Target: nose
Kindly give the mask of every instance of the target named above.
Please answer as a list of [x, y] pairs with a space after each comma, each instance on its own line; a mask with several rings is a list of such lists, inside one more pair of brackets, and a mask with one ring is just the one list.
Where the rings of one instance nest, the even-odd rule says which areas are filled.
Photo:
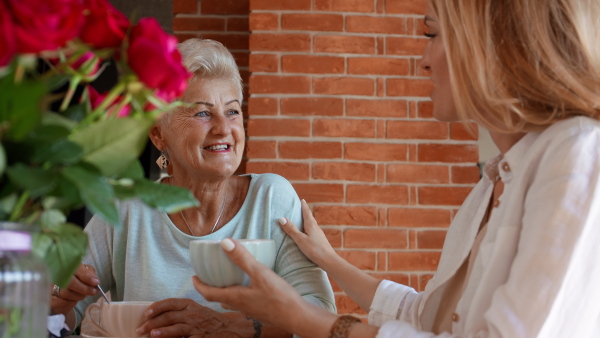
[[220, 114], [216, 115], [212, 119], [213, 124], [211, 130], [212, 134], [217, 135], [227, 135], [231, 133], [231, 130], [230, 119]]

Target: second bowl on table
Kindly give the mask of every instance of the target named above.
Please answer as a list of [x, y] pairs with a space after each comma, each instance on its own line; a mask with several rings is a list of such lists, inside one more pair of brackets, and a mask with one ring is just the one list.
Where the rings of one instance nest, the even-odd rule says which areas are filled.
[[[241, 285], [246, 286], [250, 284], [249, 277], [237, 266], [232, 262], [220, 246], [220, 240], [191, 240], [189, 247], [190, 257], [192, 265], [198, 278], [204, 283], [211, 286], [220, 287], [224, 287], [234, 285]], [[240, 243], [261, 263], [273, 270], [275, 259], [275, 244], [274, 240], [264, 239], [241, 239], [236, 241]]]

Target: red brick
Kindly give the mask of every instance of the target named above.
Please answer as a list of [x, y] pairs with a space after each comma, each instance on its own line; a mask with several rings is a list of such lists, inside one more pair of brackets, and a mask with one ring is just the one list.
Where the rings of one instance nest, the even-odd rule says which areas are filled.
[[229, 31], [239, 31], [248, 32], [249, 30], [249, 21], [248, 17], [231, 17], [227, 18], [227, 23], [226, 30]]
[[446, 123], [434, 121], [388, 121], [387, 125], [386, 134], [386, 138], [413, 139], [418, 139], [422, 140], [431, 139], [429, 140], [438, 139], [447, 139], [449, 134], [448, 129], [448, 124]]
[[371, 249], [375, 248], [396, 249], [406, 249], [408, 245], [407, 237], [408, 237], [406, 230], [394, 229], [378, 229], [349, 229], [345, 231], [343, 236], [345, 248], [354, 248]]
[[343, 115], [343, 99], [339, 98], [323, 97], [290, 97], [281, 99], [281, 114], [284, 115], [313, 116], [339, 116]]
[[451, 211], [446, 209], [433, 209], [411, 208], [390, 208], [388, 211], [388, 222], [389, 226], [410, 227], [448, 227], [451, 221]]
[[345, 250], [339, 250], [341, 251], [336, 251], [339, 255], [353, 265], [361, 269], [366, 270], [375, 270], [376, 264], [376, 252], [357, 251]]
[[419, 14], [424, 15], [427, 7], [427, 1], [419, 0], [388, 1], [386, 3], [386, 13], [391, 14]]
[[345, 72], [345, 59], [342, 57], [325, 56], [303, 55], [286, 55], [282, 57], [282, 68], [284, 73], [302, 73], [325, 74], [340, 74]]
[[277, 157], [276, 150], [276, 141], [261, 141], [249, 139], [247, 143], [246, 150], [246, 155], [248, 158], [255, 159], [273, 158], [273, 159]]
[[450, 123], [450, 131], [451, 139], [456, 140], [471, 140], [475, 141], [478, 140], [478, 127], [474, 122], [466, 124], [460, 122]]
[[279, 158], [296, 159], [324, 158], [329, 159], [341, 158], [342, 154], [342, 147], [341, 142], [314, 142], [292, 141], [280, 141], [279, 146]]
[[[387, 269], [387, 251], [382, 251], [384, 252], [378, 252], [377, 255], [377, 270], [380, 271], [386, 271]], [[374, 277], [379, 279], [382, 277]]]
[[278, 100], [274, 98], [262, 97], [250, 97], [248, 101], [248, 114], [252, 116], [261, 115], [278, 115]]
[[478, 146], [470, 144], [469, 145], [457, 144], [418, 144], [418, 161], [423, 162], [437, 162], [456, 163], [469, 162], [476, 163], [479, 157], [478, 150]]
[[416, 232], [417, 236], [418, 249], [442, 249], [446, 235], [447, 231], [445, 230], [424, 230]]
[[235, 15], [233, 14], [247, 15], [249, 12], [249, 0], [201, 0], [200, 3], [201, 9], [201, 13], [204, 15], [210, 14], [225, 15]]
[[433, 88], [433, 84], [430, 80], [426, 79], [406, 79], [402, 78], [400, 79], [388, 79], [386, 84], [387, 86], [387, 92], [388, 96], [420, 97], [429, 97]]
[[276, 162], [255, 162], [253, 161], [246, 164], [246, 171], [249, 173], [274, 173], [282, 176], [289, 180], [307, 180], [309, 177], [309, 169], [308, 164], [302, 163]]
[[354, 207], [342, 205], [343, 206], [331, 205], [320, 205], [314, 207], [314, 210], [313, 214], [315, 218], [320, 225], [334, 225], [357, 226], [375, 226], [377, 223], [377, 211], [375, 207], [359, 206]]
[[314, 86], [314, 93], [318, 94], [339, 95], [367, 95], [369, 96], [374, 95], [375, 90], [374, 83], [374, 79], [353, 77], [327, 77], [325, 78], [316, 78], [313, 80]]
[[386, 37], [386, 54], [392, 55], [413, 56], [421, 56], [423, 53], [426, 45], [428, 41], [427, 39], [407, 37]]
[[194, 38], [198, 38], [199, 36], [199, 34], [193, 33], [174, 33], [174, 36], [177, 38], [178, 42], [182, 42], [188, 39]]
[[350, 314], [348, 313], [356, 314], [360, 314], [365, 315], [366, 313], [362, 308], [347, 295], [341, 295], [337, 294], [339, 295], [335, 295], [335, 301], [338, 314]]
[[338, 229], [322, 229], [326, 236], [330, 244], [333, 248], [340, 248], [342, 244], [342, 232]]
[[396, 271], [435, 271], [439, 262], [440, 252], [424, 251], [417, 252], [389, 252], [389, 270]]
[[423, 291], [428, 283], [433, 277], [435, 275], [431, 274], [420, 274], [418, 278], [418, 288], [415, 289], [419, 292], [422, 291]]
[[409, 284], [409, 277], [407, 274], [397, 273], [392, 273], [389, 272], [385, 273], [369, 273], [370, 275], [379, 280], [389, 280], [400, 284], [407, 285]]
[[280, 0], [276, 1], [270, 0], [250, 0], [250, 11], [261, 10], [311, 10], [311, 0]]
[[472, 189], [471, 187], [441, 187], [418, 187], [418, 203], [422, 205], [437, 205], [460, 206]]
[[397, 17], [375, 16], [368, 16], [348, 15], [346, 18], [346, 31], [354, 33], [368, 33], [391, 34], [406, 34], [406, 19]]
[[310, 86], [311, 88], [310, 78], [302, 76], [281, 76], [259, 75], [252, 75], [249, 82], [250, 90], [253, 94], [268, 93], [282, 93], [306, 94], [310, 93]]
[[407, 161], [407, 144], [393, 144], [371, 143], [346, 143], [344, 147], [344, 158], [348, 160], [367, 161], [379, 161], [383, 162], [394, 161]]
[[225, 32], [221, 34], [202, 34], [202, 38], [208, 39], [212, 39], [221, 42], [226, 47], [231, 50], [249, 50], [249, 42], [248, 33], [243, 33], [245, 34], [239, 33]]
[[375, 136], [375, 122], [371, 120], [353, 120], [331, 119], [316, 119], [313, 123], [313, 136], [334, 137], [349, 137], [358, 138], [363, 137], [370, 138]]
[[364, 54], [373, 54], [376, 52], [375, 45], [375, 38], [366, 36], [352, 36], [330, 35], [319, 35], [314, 37], [314, 53], [341, 53]]
[[357, 12], [370, 13], [375, 11], [374, 4], [374, 0], [314, 0], [315, 2], [314, 6], [316, 11], [325, 11], [348, 12]]
[[390, 100], [386, 99], [382, 100], [356, 99], [347, 99], [346, 104], [346, 112], [348, 116], [365, 116], [388, 117], [400, 118], [407, 117], [407, 102], [404, 100]]
[[348, 74], [373, 75], [399, 75], [397, 76], [409, 75], [409, 65], [408, 60], [395, 58], [371, 57], [363, 57], [359, 58], [348, 58]]
[[417, 117], [424, 118], [433, 118], [433, 103], [430, 101], [419, 101], [417, 105], [418, 113]]
[[380, 185], [348, 185], [346, 191], [347, 203], [370, 203], [393, 204], [408, 204], [408, 190], [407, 186], [399, 185], [388, 185], [384, 186]]
[[249, 18], [249, 31], [275, 31], [279, 30], [279, 15], [272, 13], [250, 13]]
[[176, 31], [225, 31], [225, 19], [221, 18], [215, 18], [193, 17], [175, 17], [173, 20], [173, 30]]
[[471, 166], [453, 166], [451, 169], [451, 173], [452, 183], [465, 184], [473, 184], [478, 182], [480, 178], [480, 170], [478, 166], [473, 165]]
[[176, 14], [180, 13], [191, 14], [195, 14], [198, 12], [197, 5], [197, 0], [173, 0], [173, 13]]
[[407, 164], [389, 164], [387, 167], [387, 181], [397, 183], [449, 183], [450, 180], [449, 169], [446, 165], [429, 165]]
[[337, 180], [367, 182], [374, 182], [376, 177], [375, 165], [371, 164], [359, 163], [333, 162], [326, 163], [322, 162], [312, 164], [312, 178], [332, 181]]
[[331, 203], [338, 203], [343, 201], [344, 197], [344, 188], [343, 184], [326, 184], [304, 183], [295, 183], [293, 185], [299, 197], [305, 200], [310, 203], [326, 202]]
[[254, 33], [250, 35], [249, 45], [252, 52], [261, 51], [267, 51], [308, 52], [310, 51], [310, 43], [311, 37], [307, 34], [278, 34]]
[[279, 57], [273, 54], [251, 54], [249, 60], [249, 68], [250, 72], [278, 72]]
[[306, 120], [288, 119], [250, 119], [248, 122], [248, 136], [299, 136], [308, 137], [310, 134], [310, 121]]
[[342, 15], [334, 14], [312, 14], [314, 13], [306, 14], [297, 13], [285, 14], [282, 14], [282, 30], [309, 31], [343, 31], [344, 25], [344, 19]]

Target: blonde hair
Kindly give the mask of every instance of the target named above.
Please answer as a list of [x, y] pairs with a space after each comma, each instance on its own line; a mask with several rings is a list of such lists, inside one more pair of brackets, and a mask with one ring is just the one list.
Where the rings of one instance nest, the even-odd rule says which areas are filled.
[[600, 119], [600, 0], [430, 0], [430, 5], [440, 25], [450, 71], [450, 79], [457, 110], [463, 120], [475, 120], [491, 130], [510, 132], [528, 132], [542, 129], [560, 120], [579, 115]]
[[[214, 40], [208, 39], [191, 38], [179, 43], [177, 47], [182, 57], [183, 64], [186, 68], [193, 76], [188, 82], [199, 81], [206, 79], [223, 79], [232, 81], [236, 86], [241, 106], [243, 98], [243, 84], [239, 69], [233, 56], [223, 44]], [[158, 122], [163, 125], [167, 125], [171, 122], [172, 112], [160, 116]]]

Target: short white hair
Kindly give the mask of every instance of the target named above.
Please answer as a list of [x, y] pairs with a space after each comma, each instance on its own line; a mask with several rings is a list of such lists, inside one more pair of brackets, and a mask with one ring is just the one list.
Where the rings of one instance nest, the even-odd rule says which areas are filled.
[[189, 81], [196, 81], [204, 79], [220, 79], [231, 80], [236, 86], [239, 91], [240, 100], [243, 98], [242, 79], [237, 65], [233, 56], [225, 46], [216, 40], [206, 39], [191, 38], [178, 44], [178, 49], [182, 56], [183, 62], [188, 71], [195, 76]]

